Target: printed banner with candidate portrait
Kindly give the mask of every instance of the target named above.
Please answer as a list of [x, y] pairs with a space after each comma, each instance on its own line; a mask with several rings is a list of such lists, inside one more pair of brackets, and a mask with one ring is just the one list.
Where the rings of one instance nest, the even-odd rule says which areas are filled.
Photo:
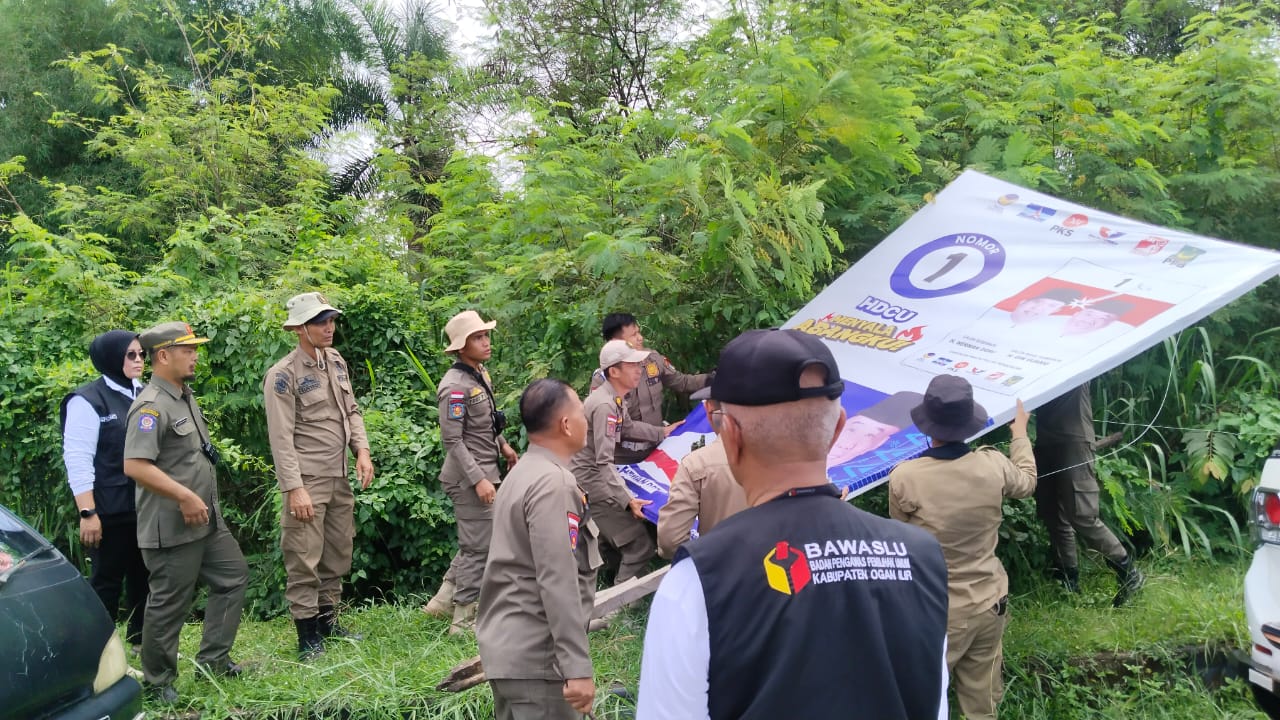
[[[909, 411], [934, 375], [962, 375], [974, 385], [975, 399], [993, 415], [988, 428], [1011, 421], [1019, 398], [1029, 410], [1118, 365], [1206, 316], [1280, 272], [1280, 253], [1147, 224], [1087, 208], [968, 170], [800, 310], [784, 326], [819, 336], [831, 347], [847, 383], [843, 403], [850, 420], [828, 459], [831, 481], [855, 494], [876, 486], [896, 463], [919, 454], [928, 442], [910, 423]], [[683, 456], [677, 444], [662, 443], [666, 467]], [[652, 484], [665, 492], [671, 476], [663, 472]], [[655, 491], [652, 508], [666, 499]]]

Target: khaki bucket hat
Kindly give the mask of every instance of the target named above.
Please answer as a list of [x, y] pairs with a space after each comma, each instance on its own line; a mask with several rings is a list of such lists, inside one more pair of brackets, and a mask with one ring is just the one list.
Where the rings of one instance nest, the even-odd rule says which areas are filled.
[[464, 346], [468, 337], [477, 332], [491, 330], [496, 326], [496, 321], [485, 322], [477, 312], [472, 310], [468, 310], [459, 313], [449, 320], [445, 327], [445, 331], [450, 341], [449, 345], [444, 349], [445, 353], [460, 351]]
[[341, 314], [340, 310], [330, 305], [322, 294], [318, 292], [310, 292], [297, 295], [289, 299], [286, 303], [286, 310], [290, 313], [282, 328], [287, 329], [301, 326], [318, 319], [322, 320], [327, 318], [329, 314]]

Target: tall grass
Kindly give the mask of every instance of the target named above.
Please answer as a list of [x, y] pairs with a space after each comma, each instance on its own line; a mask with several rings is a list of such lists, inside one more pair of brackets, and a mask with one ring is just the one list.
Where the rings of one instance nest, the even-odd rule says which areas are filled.
[[[1144, 562], [1149, 584], [1122, 610], [1109, 607], [1115, 578], [1100, 564], [1086, 564], [1081, 595], [1066, 596], [1057, 585], [1037, 581], [1011, 600], [1011, 622], [1005, 638], [1007, 694], [1000, 714], [1007, 718], [1074, 720], [1109, 718], [1201, 720], [1208, 718], [1261, 719], [1244, 684], [1234, 680], [1215, 690], [1206, 689], [1188, 661], [1190, 651], [1243, 647], [1246, 639], [1239, 597], [1246, 561], [1210, 562], [1172, 553]], [[492, 717], [492, 699], [486, 685], [453, 695], [433, 689], [450, 667], [476, 653], [474, 639], [448, 637], [446, 620], [421, 615], [415, 604], [366, 606], [347, 611], [343, 621], [366, 636], [362, 642], [331, 642], [329, 651], [315, 662], [300, 665], [294, 657], [295, 636], [285, 620], [243, 624], [234, 657], [253, 666], [245, 676], [232, 680], [202, 676], [191, 663], [198, 641], [199, 627], [184, 627], [178, 684], [183, 701], [172, 713], [176, 717], [198, 712], [205, 718], [357, 718], [364, 720], [420, 718], [468, 720]], [[595, 713], [599, 719], [631, 717], [638, 681], [647, 608], [643, 603], [622, 614], [607, 631], [591, 635], [597, 693]]]

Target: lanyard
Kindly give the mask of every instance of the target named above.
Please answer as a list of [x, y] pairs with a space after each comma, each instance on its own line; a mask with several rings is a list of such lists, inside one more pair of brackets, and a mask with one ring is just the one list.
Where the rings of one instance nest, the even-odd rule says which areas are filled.
[[841, 494], [841, 490], [833, 484], [829, 484], [793, 488], [779, 495], [772, 500], [826, 495], [831, 497], [839, 498]]

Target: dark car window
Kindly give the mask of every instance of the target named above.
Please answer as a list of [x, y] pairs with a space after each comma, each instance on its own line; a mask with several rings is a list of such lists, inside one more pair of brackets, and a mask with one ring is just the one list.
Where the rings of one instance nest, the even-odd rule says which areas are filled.
[[48, 551], [52, 551], [52, 547], [31, 529], [2, 507], [0, 507], [0, 584], [8, 580], [11, 575], [20, 571], [23, 566]]

